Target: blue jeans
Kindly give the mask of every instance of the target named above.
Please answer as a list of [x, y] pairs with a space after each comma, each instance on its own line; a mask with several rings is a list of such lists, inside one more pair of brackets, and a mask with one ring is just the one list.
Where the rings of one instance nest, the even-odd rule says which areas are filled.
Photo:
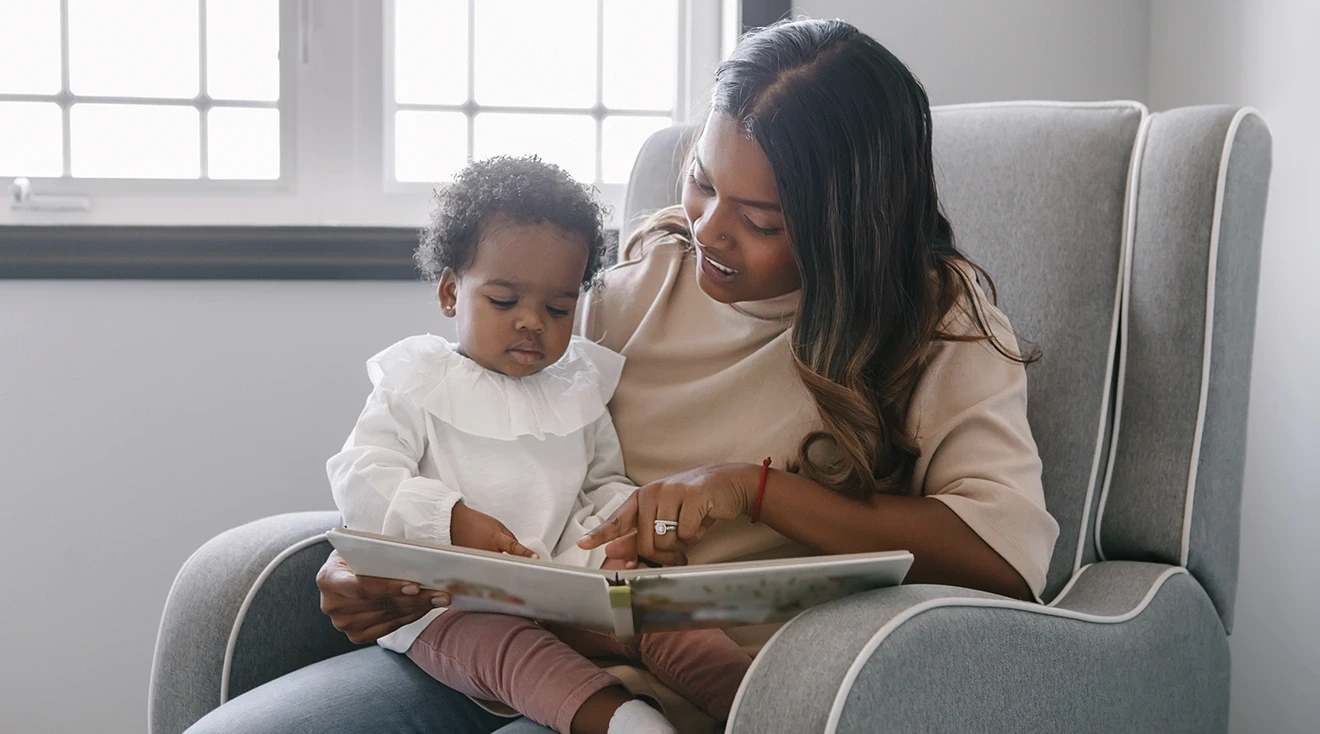
[[209, 713], [187, 730], [187, 734], [214, 734], [240, 732], [247, 734], [361, 734], [372, 732], [391, 734], [539, 734], [551, 731], [527, 719], [511, 720], [490, 714], [463, 695], [436, 682], [404, 656], [374, 646], [331, 658], [285, 675], [237, 697]]

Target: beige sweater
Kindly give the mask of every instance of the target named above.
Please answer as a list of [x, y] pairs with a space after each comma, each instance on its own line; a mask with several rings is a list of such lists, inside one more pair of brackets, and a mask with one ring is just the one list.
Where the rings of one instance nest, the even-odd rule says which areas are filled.
[[[588, 297], [579, 328], [583, 334], [628, 358], [610, 407], [622, 444], [627, 474], [640, 484], [703, 465], [733, 461], [756, 463], [770, 455], [781, 468], [796, 454], [803, 436], [819, 426], [819, 415], [793, 369], [788, 332], [799, 296], [729, 306], [708, 298], [696, 282], [695, 265], [681, 243], [670, 240], [654, 245], [641, 257], [608, 270], [602, 287]], [[942, 500], [1019, 572], [1037, 595], [1041, 592], [1058, 527], [1044, 507], [1039, 456], [1026, 419], [1026, 370], [982, 342], [938, 342], [932, 345], [928, 366], [915, 388], [909, 426], [922, 450], [909, 491]], [[702, 563], [803, 554], [807, 552], [765, 526], [732, 521], [718, 523], [690, 554], [690, 562]], [[982, 303], [999, 337], [1011, 348], [1017, 347], [1007, 321], [997, 309]]]
[[[627, 473], [638, 485], [696, 467], [729, 461], [758, 463], [768, 455], [781, 467], [796, 454], [803, 436], [820, 425], [819, 415], [793, 369], [788, 332], [799, 299], [797, 294], [761, 302], [727, 305], [708, 298], [696, 282], [695, 262], [680, 242], [665, 239], [638, 258], [612, 268], [583, 304], [579, 332], [628, 358], [610, 408], [621, 441]], [[909, 491], [942, 500], [1022, 575], [1039, 597], [1059, 526], [1045, 509], [1039, 456], [1026, 419], [1026, 376], [1024, 367], [1005, 358], [984, 342], [936, 342], [914, 392], [909, 424], [921, 450]], [[718, 522], [689, 554], [690, 563], [704, 563], [797, 555], [809, 552], [766, 526], [739, 520]], [[1002, 342], [1016, 349], [1011, 329], [1002, 314], [983, 300], [983, 307]], [[765, 627], [733, 630], [729, 635], [753, 651], [769, 636]], [[612, 668], [638, 693], [654, 687], [654, 681]], [[674, 716], [668, 691], [654, 691]]]

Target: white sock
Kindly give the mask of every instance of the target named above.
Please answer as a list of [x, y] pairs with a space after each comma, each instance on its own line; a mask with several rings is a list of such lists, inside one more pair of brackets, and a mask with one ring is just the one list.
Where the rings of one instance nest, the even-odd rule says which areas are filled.
[[640, 700], [632, 700], [619, 707], [610, 719], [608, 726], [608, 734], [677, 734], [677, 731], [662, 713]]

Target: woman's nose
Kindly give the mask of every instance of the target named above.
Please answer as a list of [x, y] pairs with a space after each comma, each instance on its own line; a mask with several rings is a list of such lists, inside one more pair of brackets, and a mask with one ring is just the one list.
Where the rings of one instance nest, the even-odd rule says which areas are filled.
[[719, 206], [708, 208], [694, 224], [693, 233], [700, 245], [713, 249], [726, 249], [731, 243], [728, 228], [727, 219]]

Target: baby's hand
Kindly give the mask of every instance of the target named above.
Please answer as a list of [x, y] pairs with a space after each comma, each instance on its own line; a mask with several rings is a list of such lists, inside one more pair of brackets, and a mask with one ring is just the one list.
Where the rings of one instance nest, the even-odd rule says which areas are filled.
[[453, 545], [521, 556], [536, 559], [539, 555], [519, 543], [510, 530], [495, 518], [470, 508], [460, 501], [454, 505], [451, 517], [450, 538]]
[[634, 542], [622, 542], [626, 539], [620, 539], [620, 541], [606, 546], [606, 558], [602, 565], [603, 570], [631, 570], [638, 567], [637, 548], [634, 535], [630, 536]]

